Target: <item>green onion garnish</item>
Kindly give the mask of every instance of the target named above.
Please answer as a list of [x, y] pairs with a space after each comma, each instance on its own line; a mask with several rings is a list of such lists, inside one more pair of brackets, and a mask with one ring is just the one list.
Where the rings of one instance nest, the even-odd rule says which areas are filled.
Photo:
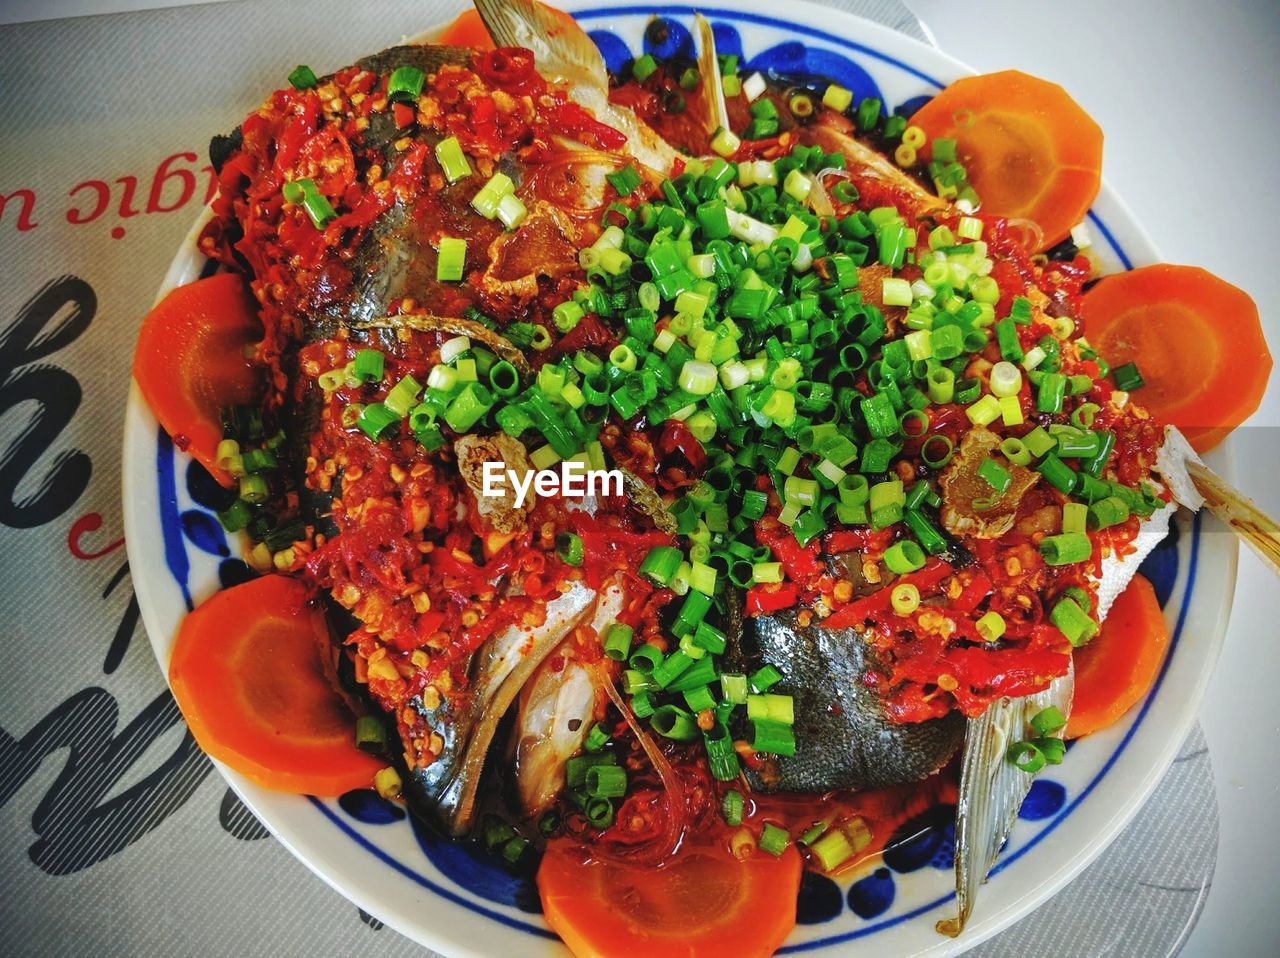
[[472, 171], [469, 163], [456, 136], [450, 136], [438, 142], [435, 147], [435, 155], [448, 182], [452, 184], [471, 175]]
[[725, 792], [721, 802], [721, 811], [726, 824], [736, 827], [742, 823], [745, 803], [744, 797], [740, 792], [731, 789]]
[[1128, 391], [1139, 388], [1145, 383], [1135, 363], [1130, 362], [1112, 369], [1112, 376], [1118, 389]]
[[437, 280], [442, 281], [455, 282], [462, 279], [464, 273], [467, 244], [465, 239], [450, 237], [441, 237], [437, 262]]
[[556, 549], [558, 557], [566, 564], [572, 566], [580, 566], [584, 559], [584, 546], [582, 538], [572, 532], [562, 531], [556, 536]]
[[297, 89], [307, 89], [313, 87], [318, 83], [318, 79], [316, 75], [310, 67], [306, 65], [298, 65], [288, 74], [288, 82]]
[[1062, 565], [1086, 561], [1092, 554], [1092, 546], [1087, 535], [1080, 533], [1063, 533], [1044, 538], [1039, 545], [1039, 550], [1046, 563], [1050, 565]]
[[762, 829], [758, 843], [760, 849], [776, 857], [780, 857], [789, 845], [789, 837], [787, 831], [767, 822]]
[[393, 71], [388, 81], [387, 98], [389, 102], [415, 102], [420, 95], [425, 79], [425, 74], [421, 69], [411, 66], [400, 66]]

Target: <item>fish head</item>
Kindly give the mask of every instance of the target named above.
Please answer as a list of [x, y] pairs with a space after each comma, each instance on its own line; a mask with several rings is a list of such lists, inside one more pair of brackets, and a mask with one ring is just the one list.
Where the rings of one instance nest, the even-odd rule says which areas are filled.
[[474, 824], [480, 779], [499, 723], [544, 660], [591, 611], [597, 592], [577, 581], [545, 604], [545, 616], [540, 624], [513, 623], [492, 636], [473, 654], [466, 668], [466, 683], [416, 697], [411, 706], [423, 717], [433, 739], [438, 736], [439, 751], [414, 764], [405, 787], [406, 797], [413, 809], [439, 822], [451, 835], [469, 834]]

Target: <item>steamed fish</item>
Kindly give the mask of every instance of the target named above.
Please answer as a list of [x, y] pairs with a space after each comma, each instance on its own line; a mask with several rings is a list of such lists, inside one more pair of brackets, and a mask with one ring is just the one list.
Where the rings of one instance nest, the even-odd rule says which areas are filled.
[[[401, 45], [274, 96], [214, 149], [222, 189], [202, 248], [249, 273], [267, 334], [258, 352], [274, 383], [267, 414], [287, 426], [290, 481], [270, 490], [273, 521], [307, 530], [258, 560], [318, 585], [353, 622], [344, 640], [355, 687], [394, 727], [393, 758], [410, 807], [456, 837], [471, 833], [505, 795], [519, 828], [655, 861], [726, 827], [736, 843], [763, 840], [758, 821], [731, 822], [735, 794], [815, 796], [907, 786], [959, 765], [956, 865], [960, 931], [1033, 779], [1007, 761], [1008, 748], [1048, 704], [1070, 714], [1073, 645], [1088, 638], [1148, 552], [1166, 533], [1174, 502], [1197, 506], [1178, 468], [1180, 441], [1108, 385], [1072, 320], [1085, 269], [1030, 259], [1005, 232], [936, 195], [873, 147], [846, 115], [752, 77], [751, 92], [726, 97], [711, 23], [697, 14], [698, 60], [613, 78], [582, 28], [530, 0], [476, 0], [497, 50]], [[624, 493], [576, 500], [486, 492], [485, 466], [524, 474], [568, 461], [621, 472]], [[764, 121], [760, 136], [736, 137], [743, 111]], [[1050, 375], [1059, 401], [1041, 405], [1035, 393]], [[484, 825], [485, 841], [516, 830]]]

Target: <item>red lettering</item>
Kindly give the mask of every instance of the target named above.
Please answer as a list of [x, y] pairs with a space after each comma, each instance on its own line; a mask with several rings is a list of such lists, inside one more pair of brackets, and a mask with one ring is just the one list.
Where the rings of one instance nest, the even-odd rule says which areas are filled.
[[91, 512], [77, 519], [72, 525], [68, 534], [68, 546], [70, 551], [77, 559], [88, 560], [99, 558], [108, 554], [123, 545], [125, 539], [121, 538], [115, 540], [102, 549], [95, 551], [90, 551], [84, 548], [80, 541], [85, 534], [94, 532], [100, 529], [104, 523], [102, 517], [99, 513]]
[[124, 188], [119, 210], [120, 217], [126, 218], [138, 215], [139, 211], [133, 207], [137, 186], [137, 178], [130, 175], [117, 178], [115, 182], [120, 183]]
[[9, 194], [0, 194], [0, 217], [2, 217], [5, 208], [9, 200], [17, 198], [22, 199], [22, 207], [18, 216], [17, 227], [18, 231], [28, 231], [39, 225], [32, 220], [36, 197], [32, 190], [23, 188], [15, 190]]
[[[170, 155], [159, 164], [153, 176], [146, 211], [148, 213], [162, 213], [174, 211], [185, 205], [191, 198], [196, 188], [196, 180], [192, 171], [185, 169], [170, 170], [170, 164], [179, 159], [189, 163], [197, 161], [197, 153], [181, 152]], [[162, 201], [166, 181], [174, 177], [180, 178], [181, 184], [179, 198], [170, 205], [164, 205]]]
[[75, 201], [76, 194], [85, 189], [93, 189], [96, 193], [96, 201], [91, 212], [87, 212], [74, 206], [67, 210], [66, 218], [69, 223], [76, 225], [80, 225], [92, 222], [101, 216], [107, 208], [110, 198], [110, 186], [102, 180], [89, 180], [81, 183], [72, 188], [67, 195]]

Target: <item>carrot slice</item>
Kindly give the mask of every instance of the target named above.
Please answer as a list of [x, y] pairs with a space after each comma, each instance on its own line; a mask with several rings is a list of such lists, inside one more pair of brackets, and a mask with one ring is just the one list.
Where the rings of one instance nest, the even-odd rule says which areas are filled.
[[329, 680], [323, 658], [330, 645], [323, 613], [310, 605], [311, 591], [298, 580], [272, 574], [215, 594], [184, 618], [168, 669], [172, 691], [198, 744], [210, 755], [262, 786], [292, 792], [327, 796], [370, 785], [374, 774], [385, 764], [354, 746], [354, 718]]
[[1111, 726], [1149, 692], [1159, 672], [1169, 641], [1168, 629], [1153, 588], [1146, 578], [1137, 574], [1123, 593], [1116, 598], [1098, 634], [1088, 644], [1074, 651], [1075, 683], [1073, 703], [1066, 733], [1067, 738], [1077, 738]]
[[261, 340], [263, 334], [256, 303], [242, 277], [225, 272], [171, 290], [144, 318], [133, 358], [133, 375], [149, 407], [176, 445], [194, 455], [224, 487], [232, 485], [232, 477], [215, 465], [216, 449], [223, 436], [220, 414], [228, 406], [249, 403], [258, 395], [260, 376], [246, 356], [246, 348]]
[[957, 159], [965, 166], [969, 181], [980, 197], [983, 210], [1004, 217], [1030, 219], [1044, 232], [1040, 250], [1056, 245], [1084, 218], [1100, 188], [1103, 136], [1097, 124], [1059, 85], [1013, 70], [958, 79], [914, 114], [911, 123], [922, 128], [928, 137], [923, 156], [932, 159], [932, 142], [939, 138], [957, 140]]
[[639, 954], [651, 958], [696, 958], [713, 955], [731, 955], [741, 958], [772, 955], [794, 927], [802, 862], [793, 845], [780, 858], [758, 851], [743, 863], [722, 847], [685, 847], [659, 869], [609, 861], [593, 861], [572, 841], [551, 841], [536, 876], [546, 919], [577, 958], [626, 958]]
[[1180, 428], [1200, 453], [1212, 448], [1259, 407], [1273, 363], [1264, 337], [1256, 304], [1245, 292], [1200, 268], [1164, 264], [1143, 267], [1101, 279], [1084, 297], [1082, 317], [1088, 341], [1113, 367], [1135, 361], [1145, 382], [1135, 398], [1159, 418]]

